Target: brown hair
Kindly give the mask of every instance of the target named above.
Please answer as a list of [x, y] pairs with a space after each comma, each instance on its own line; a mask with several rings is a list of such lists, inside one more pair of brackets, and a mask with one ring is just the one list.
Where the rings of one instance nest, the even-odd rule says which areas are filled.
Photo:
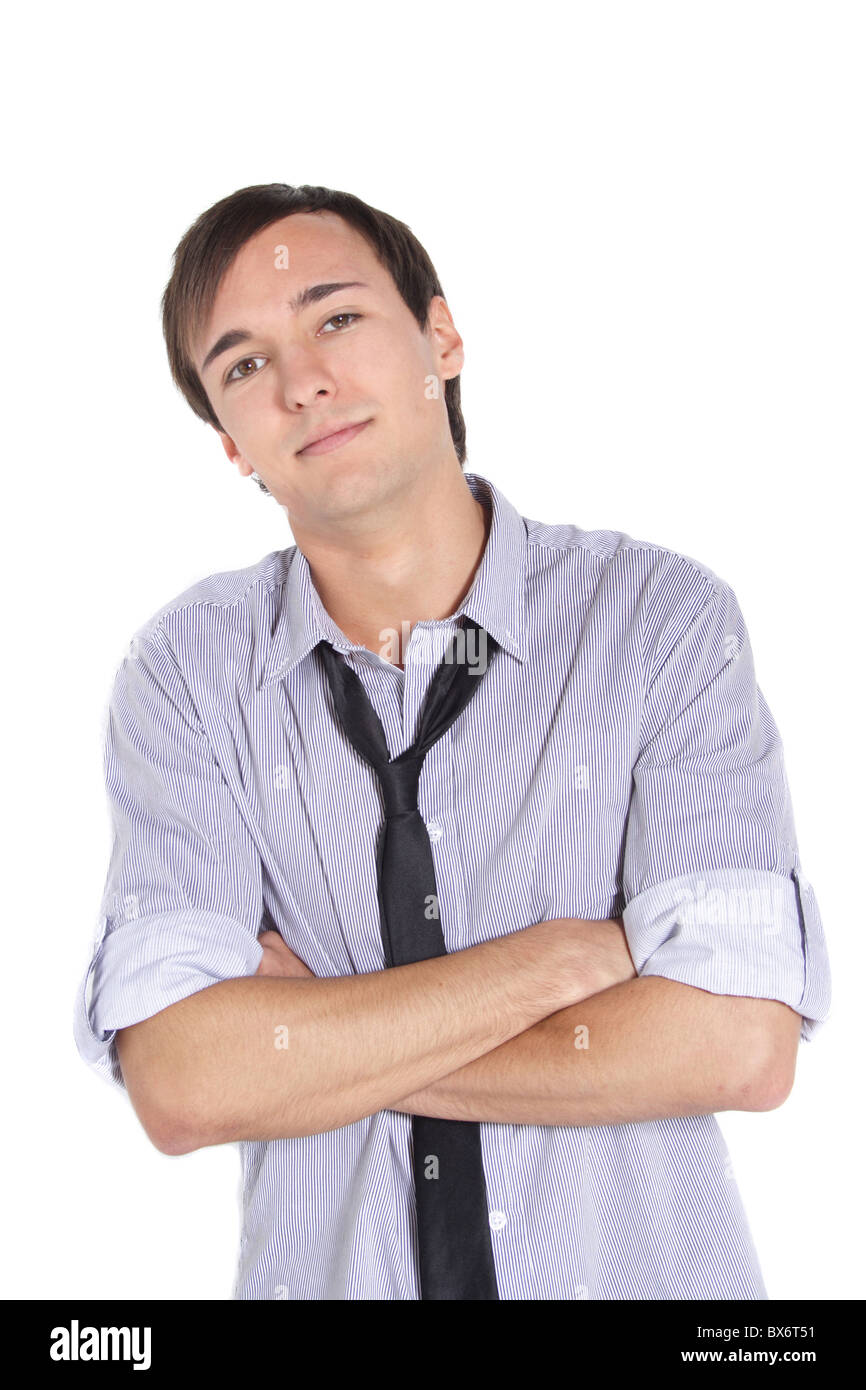
[[[196, 339], [211, 310], [222, 276], [247, 240], [268, 225], [293, 213], [327, 211], [337, 214], [364, 236], [379, 260], [390, 273], [398, 291], [423, 332], [427, 325], [430, 300], [435, 295], [444, 295], [430, 257], [406, 224], [371, 206], [353, 194], [317, 186], [273, 183], [244, 187], [211, 206], [188, 228], [175, 250], [172, 272], [162, 298], [162, 324], [173, 381], [198, 417], [223, 432], [190, 355], [190, 344]], [[460, 374], [445, 383], [445, 398], [453, 443], [461, 467], [466, 461], [465, 425], [460, 404]]]

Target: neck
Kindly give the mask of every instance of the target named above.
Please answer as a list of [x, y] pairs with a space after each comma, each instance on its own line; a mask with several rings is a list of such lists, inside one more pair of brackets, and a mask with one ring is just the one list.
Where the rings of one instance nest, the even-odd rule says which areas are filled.
[[312, 581], [327, 612], [349, 640], [362, 645], [402, 668], [411, 631], [418, 621], [442, 620], [456, 611], [468, 591], [483, 556], [489, 533], [490, 513], [473, 495], [458, 462], [452, 458], [451, 464], [432, 471], [426, 470], [373, 500], [370, 506], [343, 518], [336, 527], [306, 532], [290, 517], [296, 542], [308, 561]]

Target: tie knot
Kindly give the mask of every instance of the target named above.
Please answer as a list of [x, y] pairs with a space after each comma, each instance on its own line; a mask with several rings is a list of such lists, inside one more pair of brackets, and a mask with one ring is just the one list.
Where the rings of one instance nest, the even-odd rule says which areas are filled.
[[402, 760], [391, 761], [377, 767], [384, 800], [384, 814], [387, 819], [418, 810], [418, 793], [421, 767], [423, 762], [423, 754], [417, 754]]

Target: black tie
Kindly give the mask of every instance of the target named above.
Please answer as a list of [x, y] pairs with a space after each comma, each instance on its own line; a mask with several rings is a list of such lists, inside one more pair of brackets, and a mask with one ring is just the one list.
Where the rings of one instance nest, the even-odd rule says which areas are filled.
[[[432, 679], [420, 714], [418, 735], [414, 743], [392, 761], [383, 728], [358, 676], [325, 639], [316, 646], [331, 687], [338, 722], [359, 754], [376, 770], [382, 789], [385, 813], [376, 856], [384, 958], [388, 967], [414, 963], [446, 953], [440, 918], [430, 837], [417, 805], [421, 766], [428, 750], [451, 726], [471, 698], [498, 643], [465, 614], [463, 628], [457, 632]], [[491, 1240], [479, 1123], [412, 1115], [413, 1163], [418, 1230], [421, 1300], [498, 1300]], [[477, 645], [470, 653], [472, 635]]]

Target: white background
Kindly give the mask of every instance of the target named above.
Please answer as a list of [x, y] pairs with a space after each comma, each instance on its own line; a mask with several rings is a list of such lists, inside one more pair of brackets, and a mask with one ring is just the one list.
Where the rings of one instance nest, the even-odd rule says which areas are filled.
[[833, 1017], [813, 1043], [801, 1045], [795, 1091], [779, 1110], [720, 1116], [771, 1298], [863, 1298], [862, 867], [862, 475], [864, 460], [864, 6], [829, 2], [509, 4], [207, 4], [46, 6], [6, 19], [4, 280], [5, 621], [6, 984], [3, 1017], [5, 1221], [1, 1295], [8, 1298], [229, 1298], [239, 1238], [239, 1154], [233, 1145], [167, 1158], [151, 1146], [127, 1100], [87, 1070], [72, 1044], [71, 1009], [90, 951], [111, 843], [102, 775], [102, 727], [111, 681], [135, 629], [163, 604], [203, 575], [250, 564], [293, 541], [283, 511], [230, 465], [214, 432], [195, 417], [170, 382], [158, 306], [177, 240], [203, 209], [241, 186], [274, 181], [344, 188], [407, 222], [431, 254], [467, 352], [462, 384], [470, 469], [491, 478], [527, 518], [623, 531], [699, 558], [735, 588], [752, 640], [759, 683], [782, 734], [804, 872], [816, 891], [833, 965]]

